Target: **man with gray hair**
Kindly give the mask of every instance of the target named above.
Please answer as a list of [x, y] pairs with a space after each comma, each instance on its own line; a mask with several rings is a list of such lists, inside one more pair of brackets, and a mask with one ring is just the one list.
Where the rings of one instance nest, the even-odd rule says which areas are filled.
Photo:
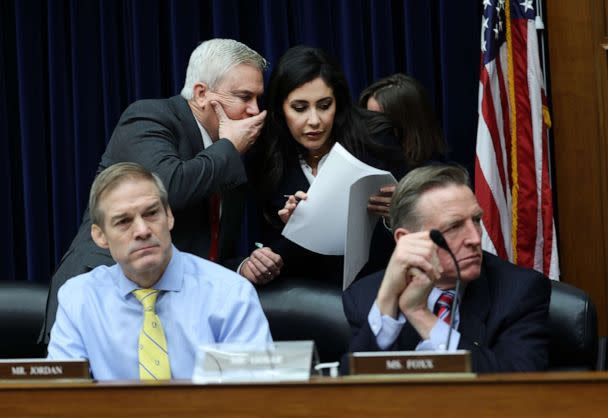
[[188, 379], [192, 376], [197, 347], [203, 344], [227, 342], [254, 344], [263, 349], [272, 341], [267, 322], [253, 286], [244, 278], [221, 266], [177, 249], [171, 244], [171, 232], [175, 223], [167, 193], [160, 178], [135, 163], [118, 163], [102, 171], [95, 180], [91, 189], [89, 203], [91, 224], [90, 233], [96, 245], [109, 251], [117, 264], [109, 267], [103, 265], [67, 281], [58, 292], [59, 307], [48, 347], [49, 359], [88, 359], [93, 377], [100, 380], [121, 379], [164, 380], [173, 378]]
[[[240, 42], [227, 39], [213, 39], [204, 42], [193, 51], [189, 63], [184, 87], [181, 94], [167, 99], [141, 100], [130, 105], [122, 114], [99, 164], [98, 173], [115, 163], [127, 161], [138, 163], [150, 171], [157, 173], [167, 188], [169, 201], [175, 216], [175, 226], [172, 232], [173, 242], [178, 249], [221, 263], [239, 272], [253, 283], [263, 284], [279, 273], [282, 266], [282, 259], [268, 248], [256, 249], [249, 257], [250, 262], [240, 265], [241, 259], [235, 257], [245, 199], [246, 172], [241, 157], [257, 139], [263, 125], [266, 111], [260, 112], [257, 99], [263, 94], [263, 72], [267, 66], [266, 60], [256, 52]], [[48, 334], [53, 324], [57, 307], [57, 290], [69, 278], [86, 272], [99, 265], [110, 265], [114, 263], [108, 251], [97, 247], [91, 238], [91, 220], [85, 211], [80, 229], [53, 277], [49, 291], [45, 322], [41, 336], [44, 342], [48, 342]]]
[[[513, 265], [481, 250], [481, 227], [482, 211], [470, 187], [467, 172], [461, 167], [445, 165], [432, 165], [413, 170], [400, 181], [392, 198], [390, 213], [396, 247], [385, 270], [363, 278], [351, 285], [343, 295], [344, 310], [354, 334], [348, 351], [407, 350], [429, 350], [433, 351], [462, 349], [471, 350], [473, 372], [527, 371], [544, 370], [548, 364], [546, 323], [550, 297], [550, 281], [538, 272]], [[430, 235], [431, 230], [439, 231], [457, 260], [463, 287], [457, 298], [462, 301], [452, 313], [457, 274], [456, 267], [447, 251], [435, 244]], [[455, 327], [451, 335], [450, 346], [446, 347], [451, 320]]]

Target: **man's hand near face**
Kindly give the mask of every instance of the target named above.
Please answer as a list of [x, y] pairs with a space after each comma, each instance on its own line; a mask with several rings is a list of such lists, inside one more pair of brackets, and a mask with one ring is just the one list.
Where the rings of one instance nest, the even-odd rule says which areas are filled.
[[258, 114], [244, 119], [234, 120], [229, 118], [226, 114], [220, 102], [213, 100], [211, 104], [217, 116], [219, 123], [218, 137], [227, 139], [232, 142], [239, 153], [243, 154], [254, 144], [259, 135], [264, 124], [265, 117], [267, 112], [265, 110]]
[[400, 236], [386, 270], [376, 301], [378, 308], [382, 314], [397, 318], [399, 310], [403, 313], [406, 318], [418, 332], [423, 339], [428, 339], [432, 327], [438, 318], [427, 308], [428, 295], [441, 275], [442, 269], [437, 260], [437, 246], [430, 240], [428, 231], [413, 233], [407, 233]]

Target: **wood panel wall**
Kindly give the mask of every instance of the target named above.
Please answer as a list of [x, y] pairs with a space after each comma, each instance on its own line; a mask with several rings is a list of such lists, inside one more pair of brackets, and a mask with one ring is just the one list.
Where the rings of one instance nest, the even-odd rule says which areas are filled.
[[562, 280], [585, 290], [590, 294], [598, 310], [599, 330], [600, 335], [608, 335], [608, 92], [608, 0], [547, 0], [545, 21], [548, 37], [549, 66], [551, 77], [551, 95], [557, 200], [559, 245]]

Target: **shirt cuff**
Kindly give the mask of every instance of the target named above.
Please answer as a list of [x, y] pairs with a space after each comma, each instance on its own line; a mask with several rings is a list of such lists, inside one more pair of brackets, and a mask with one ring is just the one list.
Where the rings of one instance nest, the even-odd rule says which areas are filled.
[[406, 322], [404, 315], [400, 311], [397, 320], [387, 315], [382, 315], [375, 301], [368, 315], [368, 322], [372, 331], [376, 338], [376, 342], [381, 350], [385, 350], [394, 343]]
[[245, 263], [249, 260], [249, 257], [246, 257], [238, 266], [236, 270], [236, 272], [242, 276], [244, 275], [241, 273], [241, 269]]
[[[447, 323], [442, 320], [437, 320], [435, 324], [431, 329], [429, 339], [421, 341], [416, 348], [416, 351], [445, 351], [450, 327]], [[460, 333], [455, 329], [453, 329], [451, 334], [449, 351], [455, 351], [459, 345]]]

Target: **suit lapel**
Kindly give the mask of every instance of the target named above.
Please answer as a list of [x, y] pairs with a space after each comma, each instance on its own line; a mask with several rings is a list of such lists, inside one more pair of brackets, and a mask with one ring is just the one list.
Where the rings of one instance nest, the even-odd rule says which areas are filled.
[[473, 281], [467, 284], [460, 310], [460, 321], [459, 332], [472, 341], [480, 343], [485, 342], [486, 338], [486, 320], [490, 310], [490, 293], [486, 274], [485, 263], [482, 263], [482, 267], [480, 277]]
[[301, 190], [305, 192], [309, 189], [310, 185], [300, 165], [299, 160], [292, 168], [291, 166], [289, 170], [286, 174], [285, 189], [286, 194], [294, 194], [296, 191]]
[[413, 351], [421, 340], [421, 338], [417, 331], [416, 331], [408, 321], [403, 327], [398, 339], [397, 347], [399, 347], [399, 350]]
[[289, 160], [286, 166], [284, 175], [280, 182], [276, 193], [273, 195], [270, 209], [274, 216], [279, 209], [283, 208], [286, 198], [283, 196], [286, 194], [290, 195], [300, 190], [306, 192], [311, 187], [297, 159], [292, 160]]
[[180, 96], [177, 95], [170, 98], [175, 115], [179, 119], [181, 127], [184, 131], [185, 137], [188, 138], [191, 150], [193, 156], [199, 153], [203, 148], [203, 139], [199, 127], [189, 106], [186, 100]]
[[224, 258], [233, 253], [236, 246], [235, 240], [240, 236], [241, 222], [242, 215], [244, 208], [246, 189], [246, 185], [242, 185], [237, 188], [225, 191], [222, 195], [222, 212], [220, 220], [220, 229], [219, 252], [220, 258]]

